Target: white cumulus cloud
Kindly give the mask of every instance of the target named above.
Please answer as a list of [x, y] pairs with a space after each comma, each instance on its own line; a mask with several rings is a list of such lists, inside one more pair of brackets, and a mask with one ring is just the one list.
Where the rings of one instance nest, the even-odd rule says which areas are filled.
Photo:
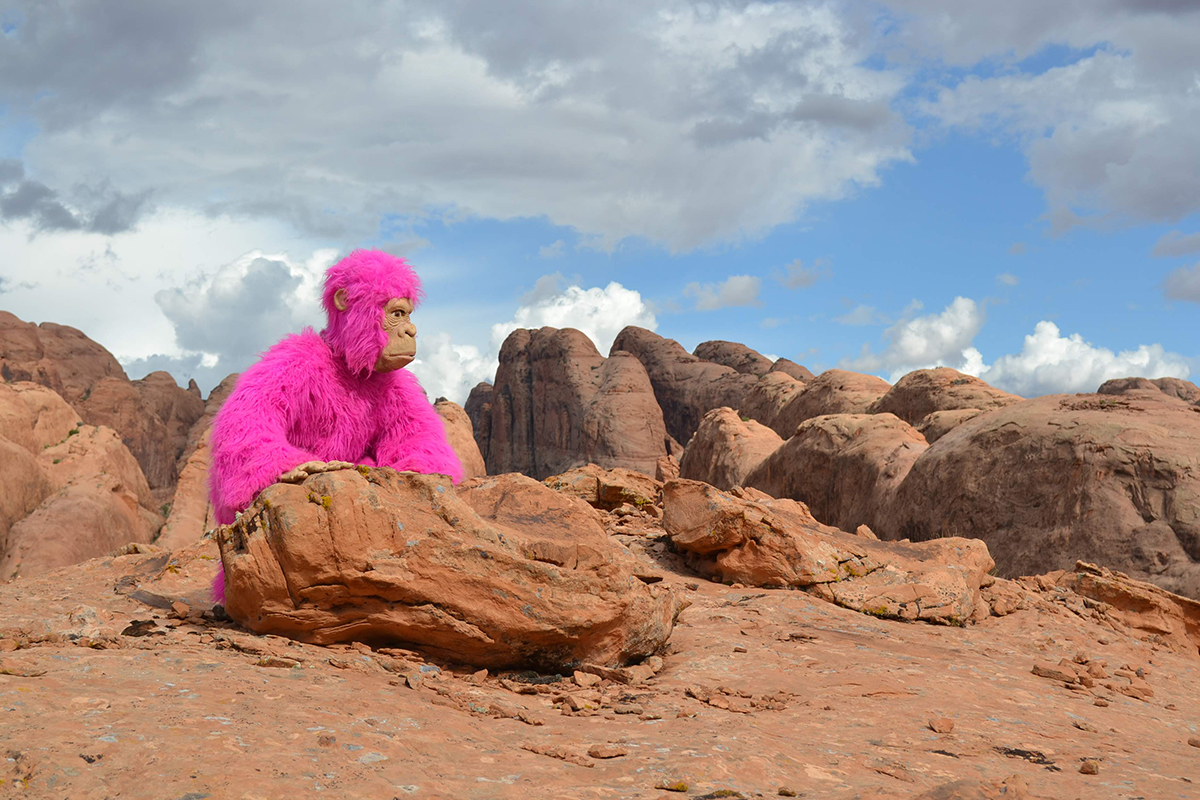
[[[978, 368], [980, 357], [972, 342], [986, 320], [983, 310], [973, 299], [958, 296], [940, 313], [906, 318], [886, 329], [883, 335], [886, 345], [882, 352], [874, 353], [866, 345], [858, 358], [845, 361], [845, 365], [852, 369], [874, 372], [887, 371], [892, 381], [912, 370], [942, 365], [956, 368], [966, 372], [968, 368]], [[913, 303], [909, 309], [920, 308], [919, 304]]]

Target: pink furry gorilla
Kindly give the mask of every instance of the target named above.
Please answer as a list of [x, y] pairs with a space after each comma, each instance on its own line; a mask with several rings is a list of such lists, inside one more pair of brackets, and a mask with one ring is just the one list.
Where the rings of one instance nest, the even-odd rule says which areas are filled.
[[[415, 355], [415, 328], [408, 317], [422, 296], [419, 279], [404, 260], [379, 251], [357, 250], [327, 270], [323, 296], [328, 326], [319, 334], [310, 329], [283, 339], [242, 375], [213, 422], [211, 433], [210, 495], [218, 524], [233, 523], [237, 512], [246, 508], [259, 492], [291, 471], [290, 479], [301, 479], [307, 474], [359, 464], [449, 475], [456, 483], [462, 479], [462, 466], [447, 440], [443, 424], [414, 375], [402, 369]], [[224, 570], [214, 580], [214, 597], [224, 602]]]

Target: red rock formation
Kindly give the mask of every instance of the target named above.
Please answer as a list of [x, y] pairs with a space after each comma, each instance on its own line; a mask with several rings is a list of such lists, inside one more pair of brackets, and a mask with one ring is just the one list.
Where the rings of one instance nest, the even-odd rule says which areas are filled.
[[984, 413], [981, 409], [966, 408], [968, 409], [944, 410], [934, 411], [924, 417], [915, 427], [925, 438], [928, 443], [932, 444], [955, 428], [959, 425]]
[[804, 504], [785, 499], [776, 500], [753, 490], [736, 489], [731, 495], [698, 481], [674, 480], [663, 485], [663, 525], [675, 546], [692, 555], [691, 565], [724, 581], [756, 586], [803, 588], [840, 605], [877, 616], [963, 625], [981, 608], [980, 587], [991, 580], [987, 573], [994, 565], [985, 545], [973, 539], [944, 539], [918, 545], [887, 543], [846, 533], [817, 522]]
[[1114, 379], [1107, 381], [1098, 388], [1097, 394], [1119, 395], [1135, 391], [1157, 390], [1171, 397], [1177, 398], [1192, 405], [1200, 405], [1200, 387], [1189, 381], [1169, 377], [1156, 379], [1149, 379], [1137, 377]]
[[698, 430], [688, 445], [680, 462], [680, 478], [703, 481], [725, 490], [744, 485], [748, 475], [783, 444], [783, 440], [771, 429], [752, 419], [744, 420], [731, 408], [718, 408], [710, 411], [705, 415]]
[[[0, 559], [7, 552], [11, 527], [36, 509], [51, 490], [51, 486], [39, 465], [37, 458], [25, 448], [0, 435], [0, 535]], [[0, 572], [0, 583], [11, 577]]]
[[38, 456], [46, 446], [62, 441], [72, 429], [79, 426], [79, 414], [56, 393], [46, 387], [29, 382], [19, 382], [8, 384], [0, 383], [0, 434]]
[[471, 420], [473, 435], [483, 457], [486, 463], [490, 444], [492, 413], [492, 403], [493, 385], [487, 382], [481, 382], [472, 389], [463, 409]]
[[744, 344], [720, 340], [702, 342], [693, 350], [693, 355], [702, 360], [730, 367], [740, 373], [758, 376], [764, 375], [772, 369], [773, 365], [772, 361]]
[[435, 404], [435, 409], [442, 418], [449, 442], [463, 466], [465, 479], [486, 475], [484, 460], [473, 434], [471, 421], [462, 407], [444, 398], [439, 398]]
[[745, 483], [775, 497], [796, 499], [808, 505], [818, 520], [850, 532], [863, 523], [879, 533], [879, 525], [889, 518], [889, 507], [894, 493], [927, 445], [922, 436], [909, 425], [891, 414], [837, 414], [809, 419], [784, 443], [747, 476]]
[[868, 408], [888, 391], [891, 386], [879, 377], [835, 369], [830, 369], [805, 384], [804, 392], [797, 393], [788, 404], [781, 409], [771, 427], [785, 439], [790, 438], [802, 422], [817, 416], [835, 414], [859, 414], [868, 413]]
[[172, 460], [179, 461], [187, 447], [190, 434], [195, 424], [205, 412], [206, 404], [198, 395], [179, 387], [169, 372], [157, 371], [131, 383], [142, 397], [144, 406], [165, 424], [172, 447]]
[[[543, 516], [544, 524], [513, 528], [480, 517], [443, 476], [418, 475], [387, 470], [342, 471], [310, 477], [303, 485], [276, 484], [266, 489], [235, 525], [217, 529], [227, 580], [227, 613], [250, 629], [320, 644], [363, 639], [413, 644], [442, 657], [493, 668], [536, 667], [553, 671], [589, 663], [615, 667], [653, 654], [666, 643], [680, 606], [674, 594], [662, 587], [643, 584], [619, 566], [620, 546], [596, 535], [579, 542], [550, 515]], [[526, 482], [518, 508], [570, 501], [533, 481]], [[485, 501], [504, 519], [503, 496]], [[482, 479], [474, 490], [486, 493], [494, 479]]]
[[725, 406], [738, 409], [747, 391], [757, 380], [756, 376], [742, 374], [730, 367], [704, 361], [689, 353], [675, 341], [663, 338], [647, 330], [629, 325], [616, 337], [611, 352], [624, 351], [631, 353], [645, 367], [668, 432], [676, 441], [686, 444], [699, 425], [701, 418], [710, 409]]
[[1036, 398], [990, 412], [963, 423], [932, 445], [915, 463], [897, 493], [893, 514], [873, 527], [884, 538], [927, 539], [950, 535], [970, 535], [985, 540], [1004, 575], [1070, 568], [1079, 559], [1102, 563], [1177, 593], [1200, 598], [1200, 413], [1193, 407], [1156, 389], [1118, 395], [1055, 395]]
[[806, 367], [786, 358], [779, 358], [772, 366], [769, 372], [781, 372], [790, 376], [799, 381], [806, 382], [811, 381], [816, 376]]
[[749, 417], [773, 429], [781, 436], [789, 436], [794, 432], [795, 426], [785, 432], [780, 430], [777, 426], [781, 413], [805, 388], [806, 384], [783, 372], [770, 372], [759, 379], [746, 393], [738, 409], [741, 415]]
[[49, 387], [73, 405], [85, 396], [96, 382], [107, 377], [126, 379], [125, 373], [112, 355], [77, 329], [48, 322], [38, 325], [24, 322], [8, 312], [0, 311], [0, 377], [4, 382], [29, 381]]
[[868, 413], [891, 413], [912, 425], [917, 425], [928, 415], [937, 411], [972, 409], [987, 410], [1004, 407], [1022, 401], [1020, 397], [995, 389], [980, 379], [946, 367], [913, 371], [904, 376], [881, 397], [868, 408]]
[[110, 377], [98, 380], [87, 395], [75, 404], [87, 424], [108, 426], [120, 433], [123, 441], [138, 461], [151, 487], [162, 502], [169, 502], [177, 479], [176, 450], [171, 432], [166, 425], [153, 411], [136, 387], [126, 379]]
[[589, 462], [608, 467], [624, 467], [653, 475], [658, 457], [668, 452], [667, 434], [646, 373], [639, 362], [627, 353], [615, 352], [606, 360], [587, 336], [574, 329], [546, 329], [513, 331], [502, 346], [492, 401], [492, 417], [486, 462], [488, 473], [519, 472], [540, 479]]

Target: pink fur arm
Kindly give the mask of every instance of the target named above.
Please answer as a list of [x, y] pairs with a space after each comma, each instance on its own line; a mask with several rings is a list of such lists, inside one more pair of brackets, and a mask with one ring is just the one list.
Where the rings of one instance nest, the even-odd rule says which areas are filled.
[[376, 443], [375, 454], [377, 465], [428, 474], [435, 473], [449, 475], [455, 484], [463, 479], [463, 467], [448, 441], [442, 420], [428, 400], [414, 375], [402, 370], [394, 373], [392, 391], [388, 399], [389, 407], [386, 414], [389, 424]]
[[315, 454], [289, 444], [286, 434], [289, 426], [288, 411], [295, 397], [302, 394], [296, 379], [304, 377], [289, 367], [292, 362], [287, 353], [299, 343], [285, 340], [265, 354], [262, 360], [241, 375], [233, 392], [222, 406], [213, 423], [211, 433], [210, 493], [217, 522], [221, 524], [233, 523], [237, 512], [246, 508], [260, 491], [275, 482], [280, 474], [304, 462], [319, 459]]

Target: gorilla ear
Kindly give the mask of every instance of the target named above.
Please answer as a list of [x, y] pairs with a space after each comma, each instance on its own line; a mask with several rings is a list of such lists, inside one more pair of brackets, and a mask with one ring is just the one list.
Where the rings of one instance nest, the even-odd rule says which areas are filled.
[[335, 306], [339, 311], [344, 312], [347, 310], [348, 306], [346, 289], [340, 288], [334, 293], [333, 300]]

